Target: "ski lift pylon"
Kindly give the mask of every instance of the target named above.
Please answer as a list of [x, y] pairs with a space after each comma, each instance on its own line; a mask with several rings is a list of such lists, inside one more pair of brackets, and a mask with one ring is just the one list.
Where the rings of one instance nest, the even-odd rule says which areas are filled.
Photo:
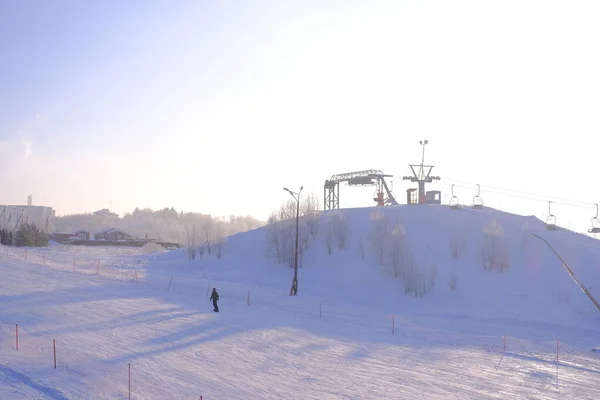
[[546, 228], [549, 230], [556, 230], [558, 229], [556, 225], [556, 219], [555, 215], [553, 215], [551, 211], [551, 207], [552, 201], [548, 201], [548, 210], [549, 214], [546, 220]]
[[449, 204], [450, 208], [454, 210], [458, 210], [461, 208], [458, 197], [454, 195], [454, 184], [452, 184], [451, 187], [451, 198]]
[[600, 221], [598, 217], [598, 205], [599, 204], [595, 203], [596, 211], [596, 215], [591, 219], [592, 225], [591, 229], [588, 230], [588, 233], [597, 234], [595, 233], [600, 233]]
[[480, 186], [481, 185], [477, 184], [478, 191], [477, 192], [477, 196], [476, 194], [473, 198], [473, 203], [472, 207], [475, 209], [479, 209], [483, 208], [483, 202], [480, 196]]

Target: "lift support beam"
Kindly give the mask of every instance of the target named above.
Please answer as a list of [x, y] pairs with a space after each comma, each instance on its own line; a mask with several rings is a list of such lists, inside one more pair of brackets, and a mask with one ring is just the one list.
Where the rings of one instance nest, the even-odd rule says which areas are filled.
[[384, 178], [393, 176], [384, 174], [381, 170], [365, 170], [363, 171], [359, 171], [341, 174], [333, 175], [330, 179], [325, 181], [324, 190], [324, 210], [335, 209], [339, 209], [339, 183], [346, 182], [351, 186], [360, 186], [377, 185], [380, 181], [388, 196], [386, 203], [392, 205], [398, 205]]

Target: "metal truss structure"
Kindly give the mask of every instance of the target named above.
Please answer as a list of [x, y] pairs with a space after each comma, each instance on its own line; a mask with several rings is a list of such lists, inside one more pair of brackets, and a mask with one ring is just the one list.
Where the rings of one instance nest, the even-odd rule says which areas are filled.
[[[381, 170], [365, 170], [341, 174], [333, 175], [330, 179], [325, 181], [324, 190], [324, 210], [335, 209], [339, 209], [339, 187], [340, 183], [347, 182], [349, 186], [366, 186], [377, 185], [377, 197], [373, 199], [380, 205], [390, 204], [391, 205], [398, 205], [384, 178], [393, 176], [384, 174]], [[384, 199], [384, 189], [388, 197]]]

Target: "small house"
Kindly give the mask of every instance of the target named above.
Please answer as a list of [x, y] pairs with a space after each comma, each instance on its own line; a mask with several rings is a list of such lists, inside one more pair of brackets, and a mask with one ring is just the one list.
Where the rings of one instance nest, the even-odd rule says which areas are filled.
[[94, 233], [94, 239], [97, 240], [120, 241], [118, 240], [130, 240], [134, 237], [126, 233], [121, 230], [114, 228], [109, 228], [95, 234]]
[[90, 232], [89, 232], [82, 230], [78, 230], [73, 235], [73, 236], [77, 237], [78, 240], [86, 241], [90, 239]]

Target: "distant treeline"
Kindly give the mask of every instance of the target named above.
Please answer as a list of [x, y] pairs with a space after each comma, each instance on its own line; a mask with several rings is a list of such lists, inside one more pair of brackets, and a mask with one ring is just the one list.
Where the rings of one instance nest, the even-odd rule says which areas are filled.
[[242, 216], [216, 217], [199, 213], [178, 211], [173, 208], [165, 208], [161, 210], [141, 209], [137, 208], [131, 213], [127, 213], [121, 218], [90, 214], [78, 214], [52, 218], [50, 231], [68, 233], [84, 230], [93, 234], [107, 228], [117, 228], [135, 237], [144, 238], [146, 237], [159, 240], [184, 244], [186, 239], [186, 232], [194, 228], [205, 240], [210, 242], [217, 233], [227, 236], [232, 234], [258, 228], [265, 223], [251, 216]]

